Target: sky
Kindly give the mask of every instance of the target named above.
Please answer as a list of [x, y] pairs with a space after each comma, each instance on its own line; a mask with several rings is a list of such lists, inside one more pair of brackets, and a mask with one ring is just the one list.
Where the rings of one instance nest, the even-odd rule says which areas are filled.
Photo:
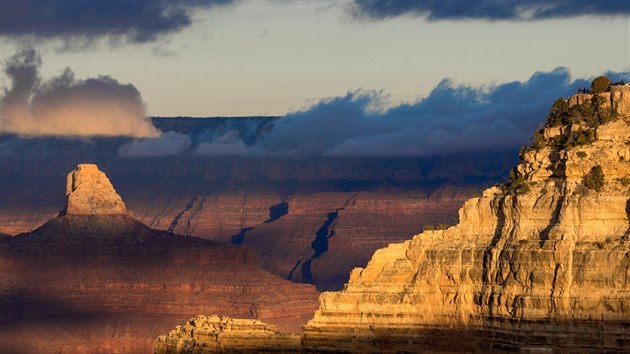
[[[118, 149], [121, 156], [158, 156], [182, 154], [219, 155], [349, 155], [410, 156], [516, 147], [527, 142], [533, 131], [543, 122], [553, 101], [589, 86], [592, 78], [605, 73], [613, 80], [630, 79], [630, 2], [613, 0], [588, 1], [584, 0], [346, 0], [325, 1], [231, 0], [0, 0], [0, 90], [0, 132], [28, 136], [128, 136], [138, 139]], [[192, 136], [158, 131], [146, 116], [258, 116], [264, 114], [284, 117], [253, 143], [244, 141], [234, 129]]]
[[[535, 20], [503, 19], [489, 11], [471, 18], [432, 19], [412, 11], [386, 16], [378, 11], [377, 1], [367, 1], [365, 7], [376, 14], [358, 14], [357, 5], [351, 2], [337, 1], [223, 1], [205, 6], [189, 7], [190, 24], [144, 37], [124, 39], [104, 30], [85, 35], [87, 29], [79, 27], [75, 33], [58, 29], [59, 35], [54, 36], [56, 28], [43, 28], [33, 33], [18, 33], [0, 30], [1, 56], [6, 58], [27, 43], [34, 43], [42, 58], [41, 76], [47, 78], [58, 75], [69, 66], [78, 78], [108, 75], [124, 83], [132, 83], [141, 93], [150, 115], [165, 116], [216, 116], [281, 115], [302, 109], [322, 99], [343, 95], [354, 90], [377, 90], [386, 94], [390, 104], [414, 101], [425, 96], [445, 77], [458, 83], [479, 86], [528, 79], [535, 71], [548, 71], [558, 67], [567, 67], [573, 77], [593, 77], [607, 70], [622, 71], [630, 67], [628, 16], [588, 15], [592, 10], [570, 17], [560, 16]], [[79, 12], [81, 1], [63, 0], [68, 6], [58, 11]], [[8, 86], [6, 74], [0, 80], [0, 86]], [[9, 3], [16, 0], [0, 0]]]

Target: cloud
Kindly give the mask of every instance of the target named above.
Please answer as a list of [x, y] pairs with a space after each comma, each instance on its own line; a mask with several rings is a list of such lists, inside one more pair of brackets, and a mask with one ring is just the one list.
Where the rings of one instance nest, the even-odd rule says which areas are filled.
[[[345, 96], [324, 100], [303, 111], [290, 114], [276, 121], [272, 129], [257, 139], [248, 150], [252, 153], [297, 156], [320, 155], [407, 156], [423, 156], [443, 154], [516, 148], [527, 143], [531, 135], [545, 119], [552, 103], [558, 97], [567, 97], [575, 93], [578, 88], [590, 87], [590, 80], [577, 79], [572, 81], [567, 68], [558, 68], [548, 72], [536, 72], [526, 82], [514, 82], [478, 87], [459, 85], [447, 79], [438, 84], [427, 97], [412, 103], [404, 104], [385, 110], [375, 110], [370, 107], [381, 99], [379, 94], [360, 91], [349, 93]], [[615, 81], [629, 77], [630, 73], [606, 73]]]
[[84, 80], [77, 80], [71, 70], [67, 69], [59, 76], [44, 82], [39, 75], [39, 68], [42, 63], [38, 53], [32, 49], [26, 49], [5, 60], [4, 71], [12, 84], [10, 88], [5, 88], [0, 100], [0, 132], [29, 136], [125, 136], [142, 137], [157, 136], [158, 132], [146, 116], [145, 106], [138, 90], [132, 84], [122, 84], [108, 76], [101, 76]]
[[171, 131], [169, 131], [157, 137], [147, 138], [133, 141], [122, 145], [118, 150], [118, 155], [125, 157], [152, 157], [178, 155], [187, 151], [191, 145], [191, 138], [187, 135]]
[[202, 155], [244, 155], [248, 153], [248, 148], [240, 137], [239, 132], [235, 131], [231, 131], [214, 139], [210, 142], [202, 142], [195, 150], [195, 154]]
[[114, 41], [140, 43], [153, 41], [161, 36], [179, 31], [191, 25], [191, 15], [194, 10], [233, 3], [234, 0], [88, 0], [60, 0], [48, 1], [26, 0], [0, 0], [0, 36], [11, 37], [31, 37], [45, 39], [55, 38], [62, 39], [72, 38], [87, 41], [107, 37]]
[[404, 0], [355, 0], [350, 9], [353, 16], [379, 20], [401, 16], [408, 16], [423, 17], [430, 21], [445, 20], [467, 20], [471, 19], [488, 20], [510, 20], [514, 21], [531, 20], [537, 20], [583, 16], [617, 16], [630, 14], [630, 2], [615, 0], [600, 0], [596, 1], [576, 0], [478, 0], [474, 1], [440, 0], [409, 1]]

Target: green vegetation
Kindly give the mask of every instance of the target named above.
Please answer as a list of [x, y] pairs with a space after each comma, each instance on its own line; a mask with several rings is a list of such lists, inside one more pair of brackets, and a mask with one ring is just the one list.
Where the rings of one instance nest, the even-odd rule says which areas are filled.
[[[557, 99], [553, 104], [547, 117], [547, 121], [544, 126], [534, 133], [530, 146], [521, 151], [523, 153], [532, 149], [538, 149], [543, 146], [547, 146], [554, 147], [558, 149], [566, 149], [591, 143], [597, 139], [596, 132], [596, 127], [617, 119], [619, 115], [610, 107], [605, 107], [605, 98], [599, 95], [595, 95], [589, 100], [587, 100], [581, 104], [576, 104], [569, 108], [568, 102], [562, 98]], [[545, 128], [556, 127], [578, 125], [578, 129], [573, 128], [564, 134], [549, 138], [545, 138], [544, 133]]]
[[510, 173], [509, 178], [509, 182], [500, 186], [505, 193], [509, 193], [515, 195], [521, 195], [526, 194], [530, 191], [530, 187], [528, 183], [520, 173], [514, 168]]
[[569, 109], [567, 101], [561, 97], [556, 100], [553, 104], [547, 117], [547, 126], [558, 126], [563, 124], [563, 118], [569, 114]]
[[594, 94], [600, 93], [608, 91], [611, 84], [611, 81], [605, 76], [600, 76], [596, 78], [592, 81], [591, 88], [591, 92]]
[[605, 98], [595, 94], [591, 99], [578, 105], [574, 105], [570, 108], [565, 100], [561, 98], [557, 99], [552, 106], [548, 115], [545, 127], [553, 127], [572, 124], [583, 123], [592, 128], [609, 122], [617, 118], [617, 114], [610, 108], [601, 108], [605, 102]]
[[618, 178], [617, 181], [625, 187], [626, 187], [630, 186], [630, 178], [626, 177], [622, 177], [624, 178]]
[[584, 145], [591, 143], [596, 140], [596, 134], [595, 130], [591, 129], [585, 130], [581, 128], [576, 130], [569, 133], [565, 138], [563, 142], [560, 142], [562, 148], [569, 148]]
[[423, 230], [425, 231], [444, 230], [445, 230], [450, 227], [450, 225], [441, 223], [436, 226], [430, 225], [424, 225]]
[[578, 151], [576, 154], [578, 157], [583, 159], [587, 157], [587, 153], [583, 151]]
[[601, 166], [597, 165], [590, 170], [584, 178], [583, 182], [586, 187], [597, 192], [601, 191], [602, 187], [603, 187], [605, 182], [605, 178]]

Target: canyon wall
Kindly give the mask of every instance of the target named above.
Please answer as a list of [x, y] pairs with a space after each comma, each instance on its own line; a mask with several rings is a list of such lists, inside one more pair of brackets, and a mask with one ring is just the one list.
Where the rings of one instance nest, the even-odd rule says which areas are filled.
[[305, 327], [303, 342], [306, 348], [319, 349], [333, 348], [358, 352], [369, 351], [548, 351], [595, 351], [620, 352], [630, 350], [630, 335], [626, 328], [630, 325], [630, 282], [629, 200], [630, 196], [630, 98], [627, 93], [615, 92], [597, 96], [579, 95], [554, 106], [547, 125], [537, 133], [534, 144], [521, 152], [521, 162], [513, 172], [510, 183], [486, 189], [481, 196], [469, 199], [459, 211], [459, 224], [444, 230], [426, 231], [405, 242], [392, 244], [375, 252], [366, 267], [353, 270], [348, 283], [342, 291], [323, 293], [320, 298], [320, 308]]
[[[125, 138], [96, 138], [81, 140], [54, 138], [24, 139], [0, 136], [0, 144], [12, 147], [0, 155], [0, 232], [14, 235], [38, 227], [58, 213], [65, 200], [64, 190], [57, 187], [66, 183], [66, 172], [85, 161], [97, 163], [110, 177], [134, 217], [151, 227], [189, 236], [196, 236], [221, 242], [246, 245], [254, 251], [266, 269], [283, 278], [314, 284], [321, 290], [338, 290], [344, 285], [351, 269], [365, 264], [375, 250], [387, 244], [409, 238], [425, 225], [454, 224], [457, 218], [457, 210], [466, 199], [491, 184], [503, 180], [516, 159], [513, 151], [410, 158], [330, 157], [309, 157], [299, 158], [180, 155], [161, 157], [122, 157], [116, 152], [120, 145], [130, 141]], [[160, 120], [158, 126], [188, 134], [219, 128], [232, 120], [174, 118]]]
[[[310, 285], [292, 283], [261, 269], [258, 265], [255, 254], [249, 249], [193, 237], [186, 237], [150, 228], [118, 209], [122, 201], [105, 176], [93, 165], [82, 165], [69, 175], [70, 180], [81, 181], [81, 188], [70, 188], [66, 210], [31, 232], [11, 237], [0, 237], [0, 325], [3, 329], [0, 338], [0, 349], [9, 352], [151, 352], [153, 339], [159, 334], [200, 313], [214, 313], [237, 317], [262, 319], [285, 331], [299, 331], [317, 306], [318, 291]], [[78, 207], [94, 212], [74, 214], [67, 212]]]

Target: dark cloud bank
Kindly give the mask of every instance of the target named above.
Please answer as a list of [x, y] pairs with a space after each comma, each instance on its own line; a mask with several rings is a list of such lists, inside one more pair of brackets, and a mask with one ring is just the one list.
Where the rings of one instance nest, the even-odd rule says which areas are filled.
[[[4, 70], [11, 83], [0, 97], [0, 132], [25, 136], [125, 136], [137, 138], [121, 146], [118, 153], [122, 156], [159, 156], [185, 154], [211, 155], [282, 156], [421, 156], [467, 152], [476, 152], [515, 148], [527, 143], [534, 130], [543, 122], [553, 101], [559, 97], [568, 97], [580, 88], [590, 86], [590, 79], [572, 79], [566, 68], [534, 73], [526, 82], [514, 82], [476, 87], [457, 84], [447, 78], [439, 83], [428, 96], [417, 101], [385, 109], [375, 109], [382, 100], [378, 93], [359, 91], [324, 100], [308, 108], [277, 119], [267, 119], [262, 127], [259, 120], [227, 120], [225, 124], [192, 134], [170, 131], [161, 134], [147, 117], [141, 95], [132, 84], [122, 84], [107, 75], [78, 81], [69, 69], [57, 77], [44, 81], [39, 74], [41, 59], [33, 49], [27, 49], [5, 60]], [[606, 73], [614, 81], [630, 78], [630, 73]]]
[[[378, 94], [359, 91], [322, 101], [302, 111], [292, 113], [268, 123], [267, 129], [262, 129], [255, 139], [243, 139], [243, 129], [238, 130], [229, 125], [221, 129], [192, 137], [192, 143], [186, 139], [173, 136], [144, 139], [133, 148], [123, 147], [120, 152], [135, 151], [134, 156], [153, 156], [153, 147], [165, 151], [165, 144], [171, 144], [173, 150], [203, 155], [292, 156], [426, 156], [455, 153], [478, 152], [516, 148], [527, 143], [535, 130], [544, 122], [551, 105], [556, 98], [571, 96], [577, 89], [590, 86], [590, 80], [580, 79], [572, 80], [569, 71], [563, 67], [548, 72], [537, 72], [524, 82], [514, 82], [478, 87], [456, 84], [450, 80], [443, 80], [428, 96], [413, 103], [404, 104], [382, 111], [376, 111], [372, 108], [381, 101]], [[608, 72], [608, 76], [615, 81], [630, 78], [630, 73], [616, 73]]]
[[[568, 69], [558, 68], [549, 72], [536, 72], [525, 82], [514, 82], [482, 87], [458, 85], [449, 80], [444, 80], [425, 98], [414, 103], [401, 105], [382, 112], [371, 112], [370, 107], [376, 99], [375, 95], [358, 92], [323, 101], [304, 111], [290, 114], [276, 122], [274, 128], [250, 147], [250, 153], [268, 153], [298, 155], [364, 155], [387, 156], [421, 156], [450, 153], [481, 151], [515, 147], [526, 144], [534, 131], [545, 119], [552, 102], [559, 97], [567, 97], [575, 93], [578, 88], [590, 87], [590, 80], [577, 79], [572, 81]], [[629, 74], [607, 73], [616, 80]]]
[[383, 19], [401, 16], [414, 16], [426, 18], [431, 21], [444, 20], [468, 20], [472, 19], [487, 20], [541, 20], [555, 18], [564, 18], [582, 16], [617, 16], [630, 14], [630, 2], [622, 0], [470, 0], [355, 0], [350, 10], [355, 16], [373, 19]]
[[[179, 32], [192, 24], [195, 10], [238, 3], [238, 0], [0, 0], [0, 36], [10, 38], [62, 39], [69, 46], [81, 46], [94, 40], [107, 37], [113, 42], [144, 43], [153, 41], [165, 35]], [[470, 19], [493, 20], [535, 20], [581, 16], [613, 16], [630, 14], [630, 2], [622, 0], [435, 0], [354, 0], [348, 8], [353, 16], [371, 19], [382, 19], [406, 15], [422, 17], [431, 20], [466, 20]]]
[[192, 24], [191, 13], [196, 9], [228, 4], [235, 0], [0, 0], [0, 36], [11, 37], [31, 36], [37, 38], [60, 38], [65, 39], [69, 37], [90, 40], [102, 37], [136, 43], [150, 42], [163, 35], [177, 32]]

